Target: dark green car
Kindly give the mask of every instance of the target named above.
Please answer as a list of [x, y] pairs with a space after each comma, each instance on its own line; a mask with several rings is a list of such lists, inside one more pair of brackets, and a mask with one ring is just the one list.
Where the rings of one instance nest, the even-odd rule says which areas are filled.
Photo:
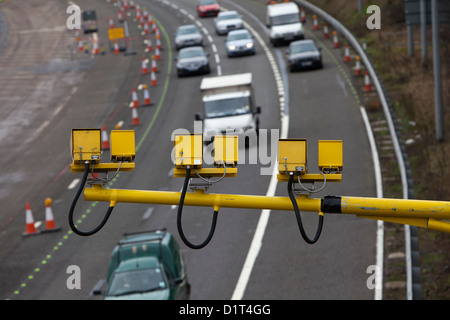
[[183, 258], [175, 239], [172, 235], [164, 230], [157, 230], [130, 234], [126, 234], [113, 250], [108, 270], [107, 287], [103, 297], [107, 300], [119, 299], [124, 300], [174, 300], [189, 299], [190, 291], [190, 285], [188, 281]]

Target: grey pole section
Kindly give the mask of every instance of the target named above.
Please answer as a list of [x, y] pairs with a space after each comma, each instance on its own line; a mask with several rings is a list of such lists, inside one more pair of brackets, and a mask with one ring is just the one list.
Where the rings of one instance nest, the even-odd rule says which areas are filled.
[[425, 64], [427, 63], [428, 48], [427, 47], [427, 31], [426, 10], [426, 0], [420, 0], [420, 13], [421, 33], [421, 41], [422, 63]]
[[408, 24], [407, 27], [407, 43], [408, 55], [409, 57], [413, 57], [414, 55], [414, 37], [413, 26], [410, 24]]
[[362, 0], [358, 0], [358, 13], [361, 13], [362, 11]]
[[439, 19], [438, 4], [438, 0], [431, 0], [432, 28], [433, 54], [434, 85], [435, 101], [435, 111], [436, 131], [436, 135], [437, 141], [444, 141], [444, 121], [443, 102], [442, 89], [441, 68], [439, 34]]

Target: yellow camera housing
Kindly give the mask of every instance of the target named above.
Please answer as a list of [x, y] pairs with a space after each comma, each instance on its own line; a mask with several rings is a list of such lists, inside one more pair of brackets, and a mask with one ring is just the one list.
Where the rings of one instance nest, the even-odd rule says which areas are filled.
[[324, 171], [336, 171], [340, 172], [343, 168], [343, 140], [318, 140], [318, 162], [319, 170]]
[[288, 174], [289, 172], [306, 173], [307, 169], [307, 139], [279, 139], [278, 152], [279, 174]]
[[130, 162], [134, 161], [135, 157], [135, 130], [111, 130], [111, 162]]
[[214, 161], [215, 165], [219, 165], [221, 161], [227, 166], [235, 167], [238, 161], [238, 136], [216, 135], [218, 136], [214, 136]]
[[203, 160], [203, 134], [180, 134], [174, 136], [175, 165], [177, 169], [186, 168], [186, 166], [191, 166], [197, 168], [201, 168]]
[[99, 163], [102, 151], [101, 146], [101, 129], [72, 129], [71, 149], [72, 159], [72, 164], [82, 164], [86, 161], [89, 161], [91, 163]]

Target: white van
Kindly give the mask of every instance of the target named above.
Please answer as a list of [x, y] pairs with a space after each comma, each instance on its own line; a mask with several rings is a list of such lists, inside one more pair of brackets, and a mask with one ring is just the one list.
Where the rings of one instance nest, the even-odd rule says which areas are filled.
[[288, 3], [280, 3], [267, 5], [266, 25], [270, 30], [269, 35], [271, 43], [275, 46], [282, 43], [290, 43], [291, 41], [304, 39], [304, 33], [302, 25], [300, 21], [300, 12], [297, 4], [290, 2]]

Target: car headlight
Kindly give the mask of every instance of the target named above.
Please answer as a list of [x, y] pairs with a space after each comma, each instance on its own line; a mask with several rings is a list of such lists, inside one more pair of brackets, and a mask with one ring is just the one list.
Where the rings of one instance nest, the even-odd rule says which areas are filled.
[[250, 49], [251, 48], [254, 46], [254, 43], [248, 43], [247, 42], [246, 47]]
[[228, 46], [229, 50], [235, 50], [236, 48], [236, 46], [234, 45], [230, 45]]

